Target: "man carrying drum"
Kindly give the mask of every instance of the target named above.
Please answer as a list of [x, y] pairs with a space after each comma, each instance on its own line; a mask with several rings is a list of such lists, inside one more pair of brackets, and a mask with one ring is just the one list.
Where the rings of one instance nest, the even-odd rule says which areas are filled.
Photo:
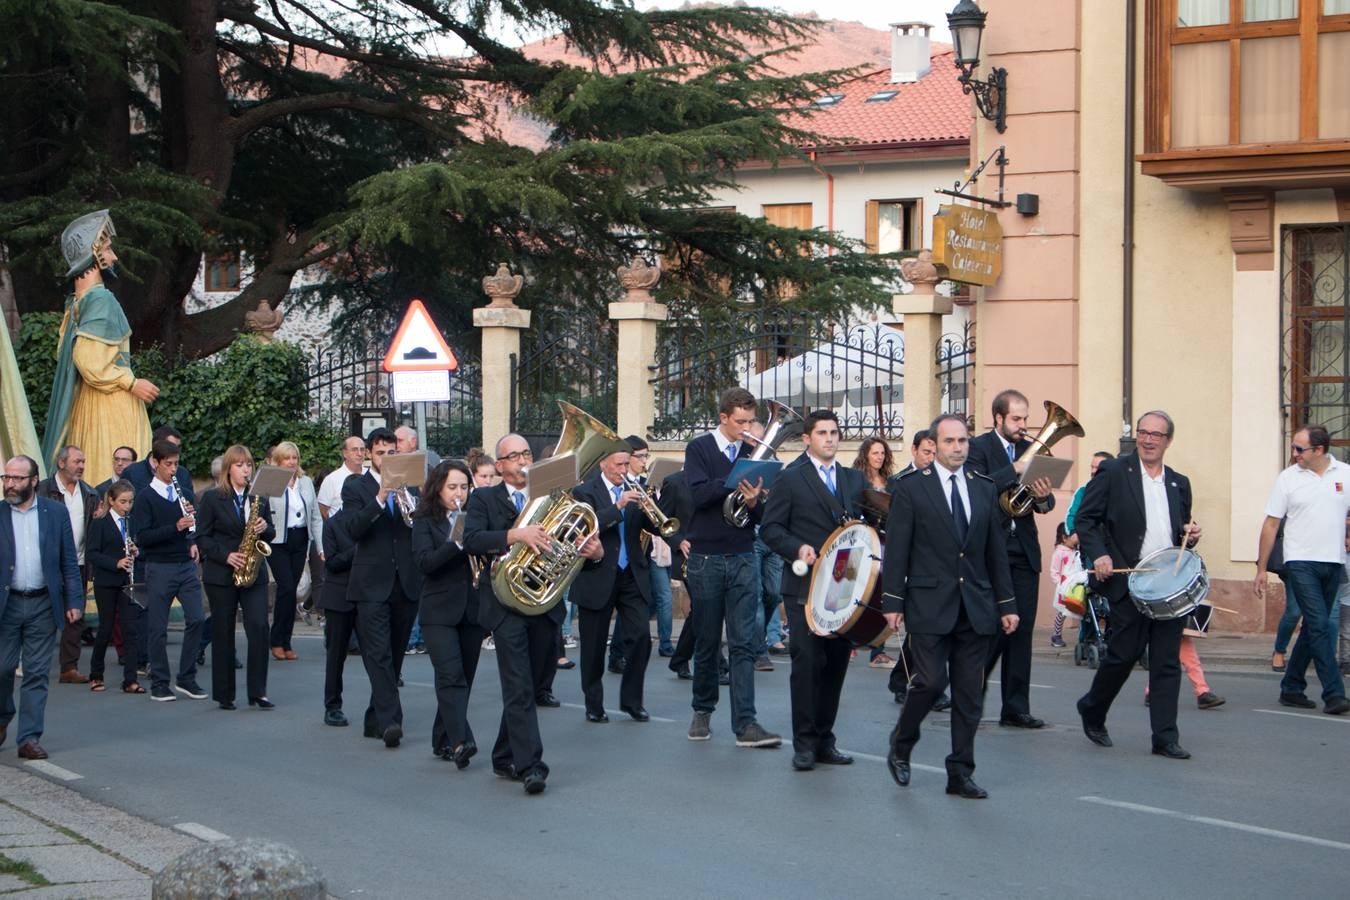
[[859, 518], [865, 483], [861, 471], [839, 465], [835, 458], [841, 433], [835, 412], [827, 409], [811, 412], [803, 426], [806, 463], [785, 468], [780, 474], [761, 518], [760, 538], [793, 567], [783, 572], [782, 593], [791, 633], [790, 650], [791, 669], [790, 684], [794, 756], [791, 764], [798, 771], [814, 769], [817, 763], [843, 766], [854, 761], [836, 748], [833, 727], [851, 651], [850, 641], [814, 634], [807, 625], [805, 605], [811, 582], [808, 567], [816, 562], [817, 552], [845, 518]]
[[1176, 721], [1181, 670], [1178, 654], [1185, 618], [1155, 619], [1140, 612], [1130, 595], [1127, 576], [1121, 569], [1132, 569], [1152, 553], [1179, 545], [1187, 547], [1197, 544], [1202, 530], [1191, 519], [1192, 492], [1188, 479], [1162, 463], [1174, 435], [1174, 424], [1169, 414], [1157, 409], [1143, 414], [1136, 424], [1137, 452], [1101, 463], [1098, 473], [1087, 484], [1081, 504], [1076, 513], [1075, 527], [1085, 559], [1092, 560], [1093, 576], [1089, 585], [1109, 599], [1111, 632], [1105, 657], [1087, 694], [1076, 703], [1088, 739], [1102, 747], [1113, 746], [1104, 723], [1112, 703], [1145, 648], [1149, 648], [1152, 753], [1173, 759], [1188, 759], [1191, 754], [1180, 746]]

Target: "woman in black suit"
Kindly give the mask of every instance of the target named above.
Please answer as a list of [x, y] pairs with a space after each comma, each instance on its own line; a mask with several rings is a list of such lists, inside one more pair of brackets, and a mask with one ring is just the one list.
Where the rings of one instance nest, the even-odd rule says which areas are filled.
[[461, 770], [478, 750], [467, 720], [468, 701], [485, 632], [478, 624], [476, 597], [471, 598], [469, 559], [462, 546], [462, 511], [473, 477], [467, 466], [456, 460], [445, 460], [433, 469], [422, 491], [413, 526], [412, 547], [414, 557], [423, 575], [420, 612], [423, 634], [433, 667], [438, 710], [432, 731], [433, 752], [445, 759], [452, 759]]
[[94, 645], [90, 674], [90, 689], [98, 693], [106, 690], [103, 679], [107, 647], [116, 624], [120, 623], [125, 648], [122, 691], [126, 693], [146, 693], [137, 678], [135, 653], [131, 651], [136, 645], [140, 619], [140, 608], [131, 603], [130, 584], [134, 556], [128, 553], [129, 542], [129, 515], [136, 488], [129, 481], [117, 480], [108, 489], [106, 494], [107, 514], [92, 520], [86, 543], [86, 560], [92, 568], [94, 592], [99, 618], [99, 625]]
[[[266, 696], [269, 638], [267, 615], [267, 566], [259, 563], [257, 579], [252, 585], [240, 588], [233, 584], [233, 576], [245, 563], [240, 549], [246, 516], [251, 513], [254, 499], [246, 493], [253, 470], [252, 454], [245, 446], [235, 445], [224, 451], [218, 485], [202, 494], [197, 507], [198, 546], [201, 550], [203, 581], [211, 606], [212, 695], [222, 710], [235, 710], [234, 639], [236, 612], [241, 610], [247, 643], [247, 694], [250, 705], [270, 710], [275, 706]], [[256, 539], [267, 543], [275, 534], [267, 499], [258, 497], [256, 514], [261, 521]]]

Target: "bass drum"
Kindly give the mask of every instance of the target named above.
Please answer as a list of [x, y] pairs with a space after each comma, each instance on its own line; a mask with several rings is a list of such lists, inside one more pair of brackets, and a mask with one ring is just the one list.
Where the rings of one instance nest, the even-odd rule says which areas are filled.
[[831, 534], [820, 549], [812, 572], [805, 613], [806, 622], [813, 633], [823, 637], [841, 637], [859, 646], [881, 646], [887, 638], [889, 630], [883, 614], [881, 577], [883, 548], [877, 532], [866, 523], [856, 522], [841, 527]]

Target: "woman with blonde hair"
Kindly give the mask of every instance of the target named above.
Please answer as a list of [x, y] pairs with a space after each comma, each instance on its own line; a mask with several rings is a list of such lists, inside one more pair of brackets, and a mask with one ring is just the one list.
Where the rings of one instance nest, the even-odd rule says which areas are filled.
[[281, 441], [273, 447], [269, 461], [271, 465], [289, 469], [294, 473], [284, 493], [269, 499], [274, 518], [275, 536], [271, 539], [272, 552], [267, 560], [277, 587], [270, 636], [272, 658], [278, 660], [294, 660], [298, 658], [292, 648], [292, 636], [296, 614], [296, 596], [299, 583], [306, 567], [311, 547], [322, 548], [322, 518], [313, 481], [301, 468], [299, 450], [295, 442]]

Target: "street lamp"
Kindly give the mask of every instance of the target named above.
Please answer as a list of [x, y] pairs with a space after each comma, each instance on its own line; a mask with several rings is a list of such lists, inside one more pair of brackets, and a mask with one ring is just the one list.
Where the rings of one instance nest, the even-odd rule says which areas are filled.
[[953, 39], [955, 62], [961, 73], [958, 78], [965, 94], [973, 94], [979, 111], [984, 118], [993, 122], [997, 131], [1002, 134], [1006, 128], [1006, 69], [997, 66], [992, 69], [987, 81], [975, 80], [974, 73], [980, 63], [980, 45], [987, 15], [973, 0], [960, 0], [956, 7], [946, 16]]

